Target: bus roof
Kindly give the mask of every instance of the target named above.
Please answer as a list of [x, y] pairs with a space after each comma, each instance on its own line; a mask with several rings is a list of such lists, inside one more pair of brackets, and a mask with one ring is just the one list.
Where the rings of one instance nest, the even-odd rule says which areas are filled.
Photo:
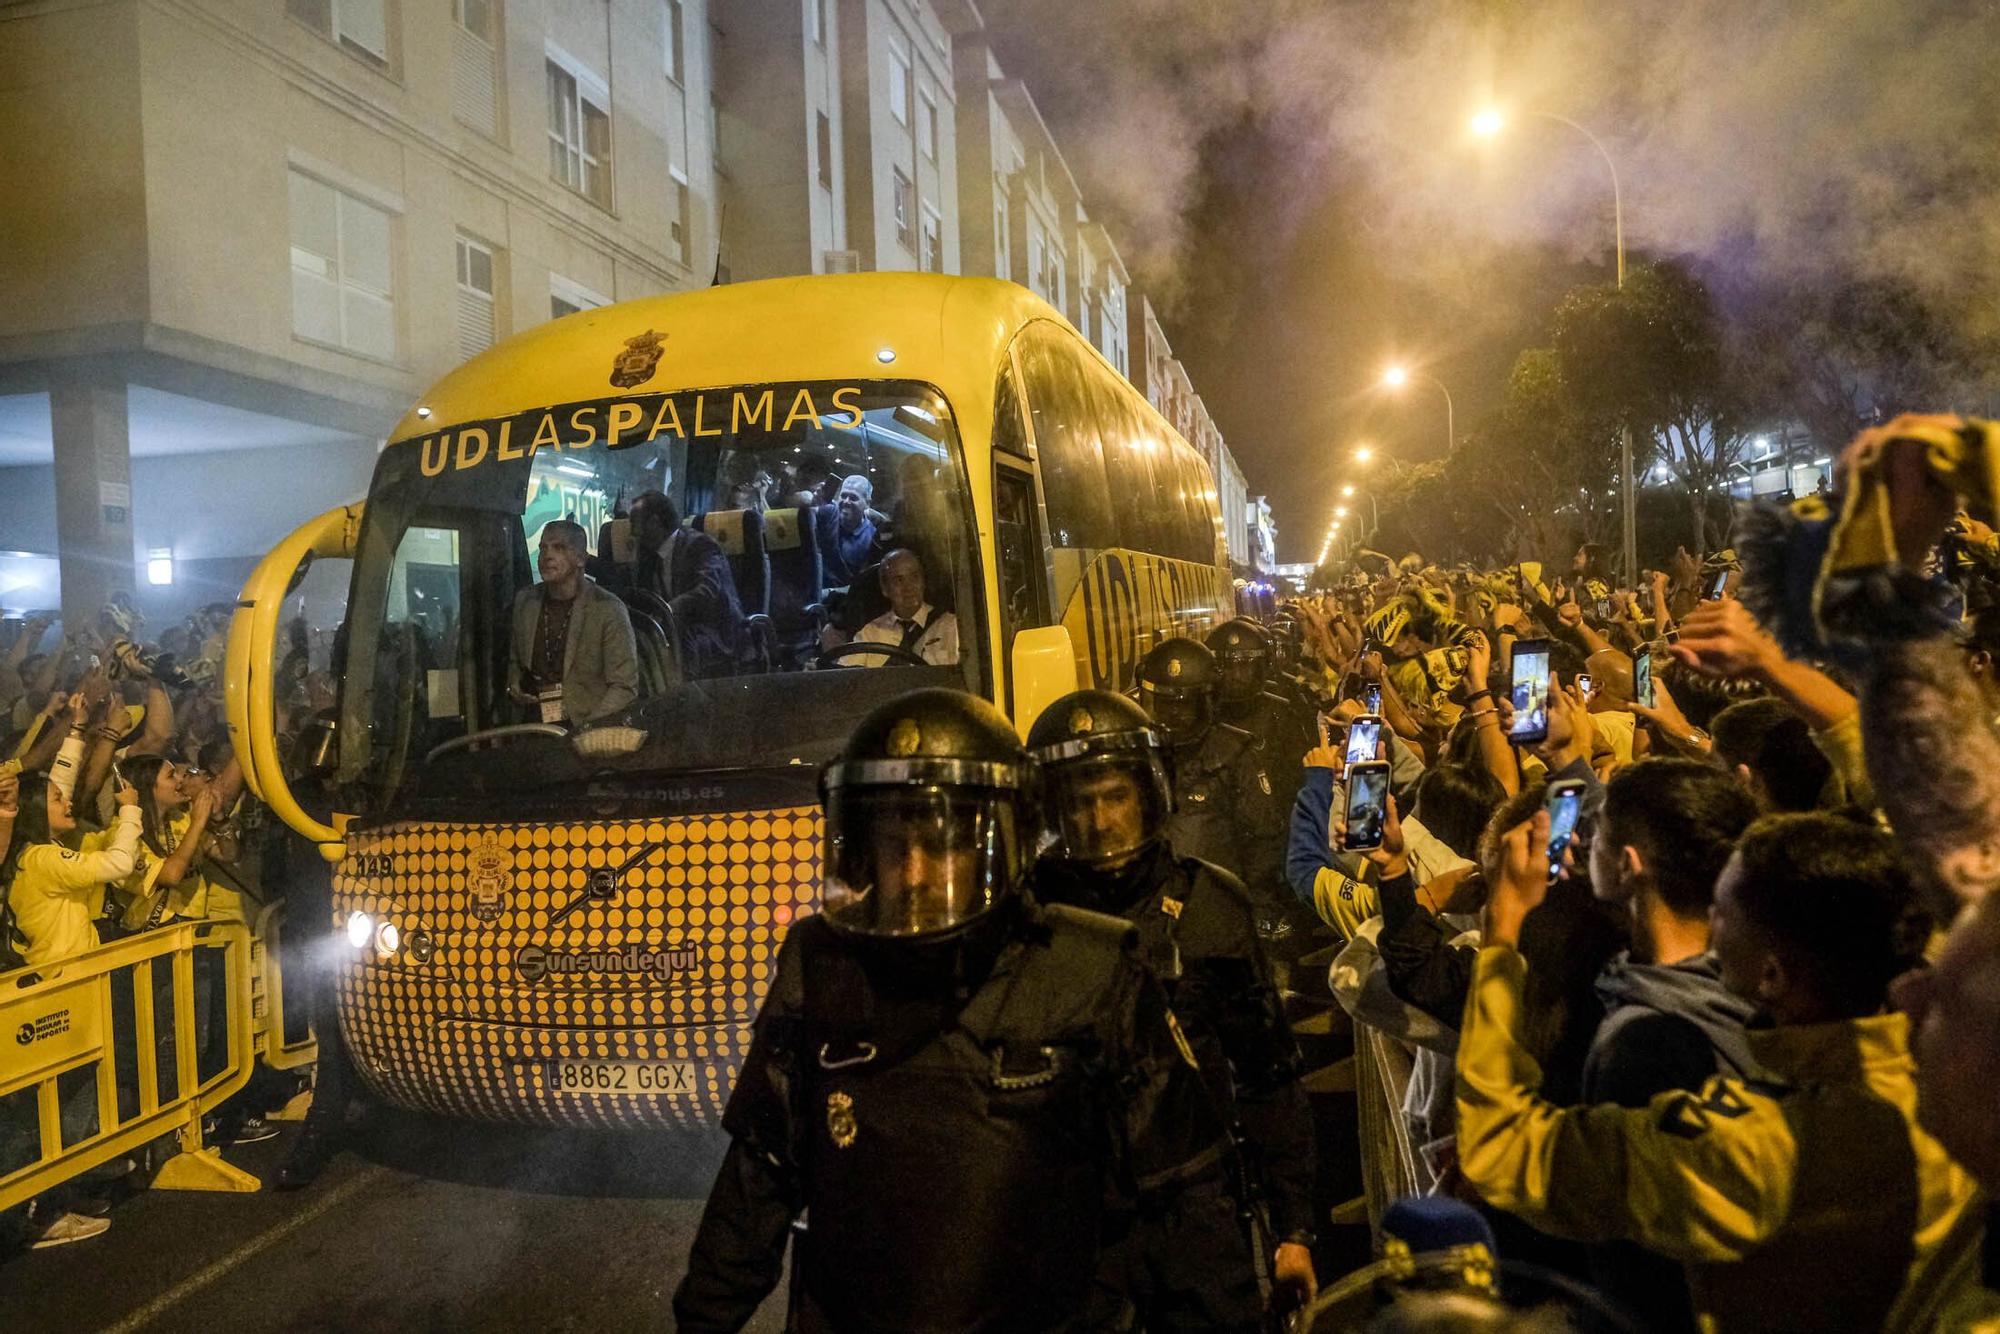
[[400, 420], [389, 439], [399, 442], [463, 422], [507, 416], [535, 408], [639, 393], [797, 380], [905, 378], [933, 383], [954, 400], [960, 392], [990, 393], [995, 365], [1016, 331], [1035, 319], [1063, 320], [1059, 312], [1026, 288], [1008, 281], [920, 273], [880, 272], [780, 278], [655, 296], [574, 313], [512, 336], [443, 377]]

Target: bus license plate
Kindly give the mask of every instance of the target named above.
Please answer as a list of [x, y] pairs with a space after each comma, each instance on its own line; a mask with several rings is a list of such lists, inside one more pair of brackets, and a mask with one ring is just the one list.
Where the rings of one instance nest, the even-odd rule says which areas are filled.
[[661, 1095], [692, 1094], [696, 1092], [695, 1067], [693, 1062], [592, 1061], [564, 1060], [553, 1063], [554, 1092], [564, 1095]]

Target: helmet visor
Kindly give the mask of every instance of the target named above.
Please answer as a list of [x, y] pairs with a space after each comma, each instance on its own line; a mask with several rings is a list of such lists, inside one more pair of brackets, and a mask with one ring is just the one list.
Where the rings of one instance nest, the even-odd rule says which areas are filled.
[[823, 911], [833, 925], [862, 935], [912, 938], [957, 927], [986, 913], [1013, 892], [1023, 858], [1014, 793], [992, 789], [909, 786], [836, 787], [826, 794], [827, 876], [823, 891]]
[[1124, 860], [1161, 835], [1170, 813], [1170, 789], [1164, 765], [1151, 751], [1098, 756], [1047, 766], [1044, 772], [1044, 806], [1054, 854], [1065, 859], [1096, 865], [1109, 865]]
[[1170, 745], [1183, 746], [1198, 742], [1207, 730], [1211, 717], [1211, 705], [1207, 691], [1155, 689], [1150, 683], [1141, 682], [1138, 701], [1155, 723], [1168, 734]]
[[1218, 655], [1219, 673], [1219, 695], [1226, 701], [1239, 702], [1253, 697], [1262, 691], [1265, 675], [1265, 655], [1261, 650], [1231, 650]]

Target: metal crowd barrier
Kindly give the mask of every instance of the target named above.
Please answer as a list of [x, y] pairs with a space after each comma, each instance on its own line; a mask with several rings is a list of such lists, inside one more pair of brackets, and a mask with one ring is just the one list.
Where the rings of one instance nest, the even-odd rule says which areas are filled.
[[[252, 1021], [251, 932], [239, 923], [189, 922], [136, 934], [59, 963], [0, 974], [0, 1102], [32, 1088], [39, 1148], [33, 1160], [0, 1174], [0, 1210], [16, 1206], [91, 1169], [169, 1135], [177, 1137], [180, 1151], [161, 1166], [152, 1183], [156, 1188], [248, 1192], [259, 1189], [259, 1179], [222, 1159], [219, 1150], [202, 1144], [202, 1118], [246, 1085], [256, 1060], [256, 1032]], [[215, 999], [226, 1017], [226, 1060], [203, 1081], [198, 1072], [195, 960], [198, 951], [217, 951], [223, 960], [223, 979]], [[72, 1143], [64, 1143], [58, 1078], [86, 1068], [95, 1072], [95, 1128]], [[120, 1071], [114, 1028], [113, 974], [130, 968], [131, 1005], [135, 1032], [127, 1050], [137, 1069]], [[175, 1097], [161, 1100], [158, 1032], [161, 1021], [172, 1024]], [[154, 968], [170, 970], [171, 1014], [155, 1014]], [[120, 1118], [120, 1077], [136, 1087], [136, 1111]]]
[[287, 1038], [282, 928], [285, 904], [281, 899], [263, 908], [258, 915], [250, 940], [250, 1015], [258, 1057], [272, 1069], [286, 1071], [317, 1062], [317, 1041], [308, 1028], [305, 1036], [295, 1041]]

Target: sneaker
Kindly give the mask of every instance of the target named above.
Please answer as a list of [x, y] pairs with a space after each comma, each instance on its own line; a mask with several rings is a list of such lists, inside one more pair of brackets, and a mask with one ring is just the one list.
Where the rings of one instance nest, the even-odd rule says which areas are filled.
[[261, 1116], [252, 1115], [245, 1118], [230, 1141], [234, 1145], [242, 1145], [264, 1141], [276, 1137], [281, 1133], [278, 1127], [270, 1123]]
[[28, 1244], [30, 1249], [45, 1249], [61, 1246], [100, 1235], [111, 1227], [109, 1218], [94, 1218], [69, 1212], [57, 1217], [39, 1232]]

